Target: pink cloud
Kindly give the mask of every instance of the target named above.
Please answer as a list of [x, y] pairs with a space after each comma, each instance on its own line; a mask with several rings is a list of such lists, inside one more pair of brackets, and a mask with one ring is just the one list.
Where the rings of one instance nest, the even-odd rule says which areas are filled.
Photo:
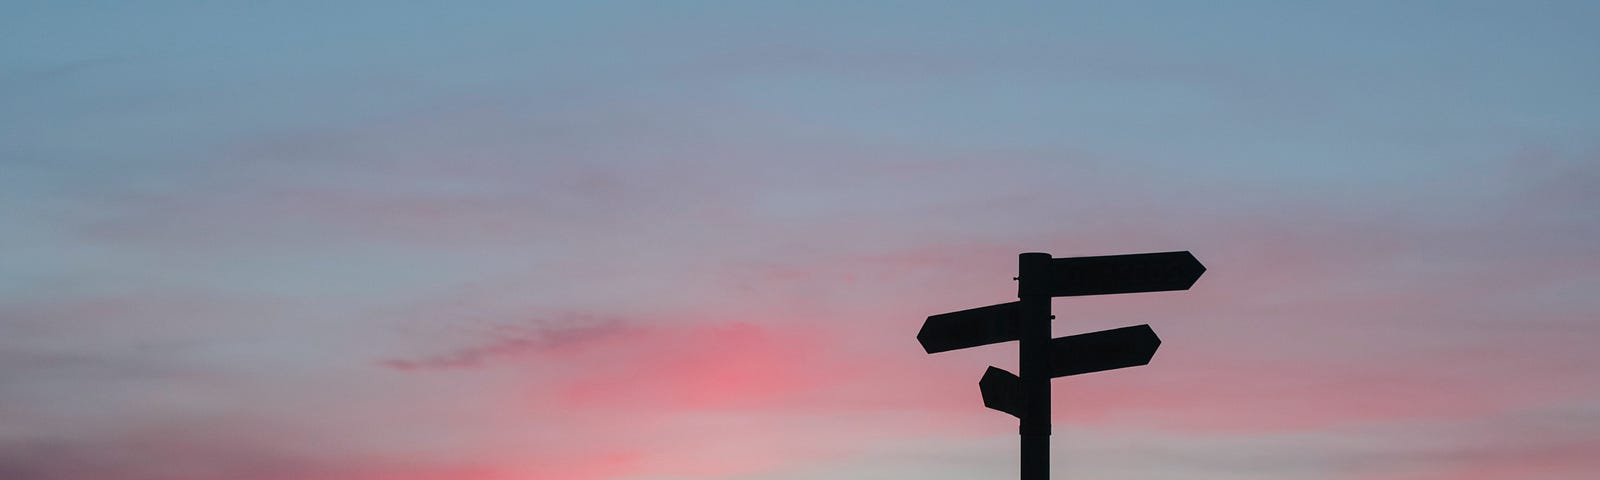
[[635, 332], [624, 338], [615, 338], [620, 343], [586, 351], [570, 349], [543, 358], [548, 361], [585, 363], [592, 366], [559, 393], [562, 403], [570, 408], [622, 408], [648, 402], [660, 408], [698, 409], [724, 409], [764, 404], [814, 388], [827, 376], [815, 367], [826, 353], [822, 337], [812, 332], [792, 328], [781, 330], [749, 324], [735, 323], [694, 328]]

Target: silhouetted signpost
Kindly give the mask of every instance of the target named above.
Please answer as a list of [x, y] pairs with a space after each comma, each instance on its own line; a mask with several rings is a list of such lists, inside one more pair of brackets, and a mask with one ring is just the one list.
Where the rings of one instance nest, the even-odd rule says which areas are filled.
[[1050, 306], [1051, 297], [1187, 290], [1206, 269], [1191, 253], [1186, 251], [1089, 257], [1053, 258], [1048, 253], [1024, 253], [1019, 256], [1018, 301], [937, 315], [929, 316], [916, 337], [928, 354], [1015, 340], [1019, 341], [1019, 376], [991, 366], [978, 382], [985, 406], [1017, 417], [1020, 423], [1022, 480], [1047, 480], [1049, 467], [1050, 403], [1049, 379], [1148, 364], [1161, 341], [1147, 324], [1052, 339]]

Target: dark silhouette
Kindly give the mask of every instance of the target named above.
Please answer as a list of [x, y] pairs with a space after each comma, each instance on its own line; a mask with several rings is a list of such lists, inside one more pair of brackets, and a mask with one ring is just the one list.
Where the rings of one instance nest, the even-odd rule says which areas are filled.
[[1051, 339], [1051, 297], [1187, 290], [1206, 269], [1191, 253], [1184, 251], [1089, 257], [1053, 258], [1047, 253], [1027, 253], [1019, 254], [1018, 301], [930, 316], [916, 336], [928, 354], [1019, 339], [1019, 376], [991, 366], [979, 382], [985, 406], [1018, 417], [1021, 442], [1021, 480], [1047, 480], [1049, 467], [1050, 403], [1049, 379], [1053, 378], [1148, 364], [1161, 341], [1147, 324]]

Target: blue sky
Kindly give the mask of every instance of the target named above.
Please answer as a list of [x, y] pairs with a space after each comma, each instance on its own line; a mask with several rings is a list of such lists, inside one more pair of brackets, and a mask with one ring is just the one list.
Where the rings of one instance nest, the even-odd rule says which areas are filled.
[[1002, 477], [1016, 471], [1013, 421], [980, 405], [975, 384], [986, 364], [1014, 367], [1011, 346], [925, 356], [912, 339], [924, 316], [1010, 300], [1016, 253], [1042, 250], [1062, 257], [1188, 249], [1211, 269], [1191, 292], [1057, 300], [1057, 336], [1149, 322], [1165, 341], [1151, 366], [1056, 381], [1057, 473], [1065, 478], [1568, 479], [1595, 475], [1600, 384], [1591, 373], [1600, 283], [1599, 65], [1596, 5], [1580, 2], [1072, 3], [478, 2], [468, 5], [378, 2], [9, 2], [0, 23], [0, 330], [0, 473], [19, 478], [240, 479], [730, 479]]

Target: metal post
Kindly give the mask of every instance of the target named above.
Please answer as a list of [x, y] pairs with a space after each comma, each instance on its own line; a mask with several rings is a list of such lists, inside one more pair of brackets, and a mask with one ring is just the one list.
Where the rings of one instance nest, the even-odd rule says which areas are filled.
[[1020, 419], [1019, 432], [1021, 439], [1021, 480], [1049, 480], [1049, 438], [1051, 431], [1051, 408], [1049, 343], [1052, 335], [1051, 324], [1051, 298], [1044, 284], [1048, 281], [1051, 255], [1047, 253], [1024, 253], [1019, 255], [1019, 298], [1020, 302], [1019, 376], [1025, 405]]

